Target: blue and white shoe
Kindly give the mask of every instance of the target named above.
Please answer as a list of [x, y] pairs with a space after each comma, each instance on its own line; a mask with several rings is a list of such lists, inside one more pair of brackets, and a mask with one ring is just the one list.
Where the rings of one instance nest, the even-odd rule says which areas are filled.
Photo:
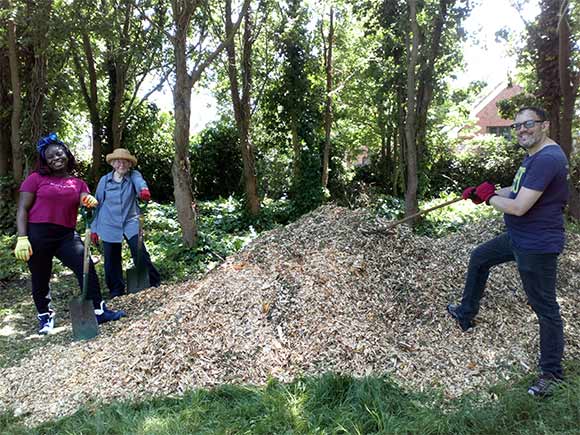
[[100, 308], [94, 310], [98, 325], [104, 323], [111, 321], [116, 321], [126, 316], [126, 312], [122, 310], [115, 311], [108, 309], [103, 300], [100, 304]]
[[53, 331], [54, 327], [54, 323], [55, 313], [53, 310], [49, 310], [49, 312], [40, 314], [37, 316], [39, 321], [39, 327], [38, 334], [45, 335], [49, 334]]

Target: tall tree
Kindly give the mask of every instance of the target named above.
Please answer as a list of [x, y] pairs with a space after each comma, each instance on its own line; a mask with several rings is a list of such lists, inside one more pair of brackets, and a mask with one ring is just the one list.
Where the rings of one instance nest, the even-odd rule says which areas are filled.
[[[160, 72], [163, 67], [162, 62], [163, 58], [162, 49], [166, 12], [167, 7], [164, 1], [152, 0], [140, 1], [138, 5], [143, 14], [148, 14], [148, 20], [143, 19], [137, 13], [135, 0], [120, 0], [114, 7], [111, 15], [110, 24], [106, 30], [107, 34], [112, 36], [107, 38], [107, 48], [105, 56], [105, 65], [108, 75], [108, 88], [109, 96], [108, 101], [106, 134], [107, 138], [107, 152], [122, 146], [123, 133], [129, 117], [146, 99], [151, 93], [146, 93], [144, 97], [137, 98], [138, 93], [141, 89], [146, 77], [154, 71]], [[161, 84], [165, 80], [162, 73]]]
[[[252, 15], [251, 7], [244, 18], [243, 33], [241, 44], [240, 66], [242, 89], [240, 95], [239, 74], [237, 64], [236, 45], [234, 37], [226, 47], [227, 55], [227, 68], [230, 81], [230, 90], [232, 99], [234, 115], [239, 135], [243, 165], [243, 177], [246, 199], [246, 207], [251, 216], [258, 216], [260, 209], [260, 200], [258, 194], [254, 146], [251, 139], [251, 127], [252, 109], [251, 104], [252, 82], [252, 50], [254, 42]], [[225, 26], [226, 34], [229, 38], [233, 31], [231, 4], [231, 0], [226, 0], [225, 15]]]
[[99, 78], [95, 56], [89, 34], [86, 29], [80, 27], [79, 31], [81, 40], [79, 45], [75, 37], [71, 35], [70, 42], [71, 51], [76, 71], [80, 89], [88, 111], [92, 129], [91, 139], [92, 149], [92, 160], [89, 178], [94, 181], [98, 179], [101, 164], [103, 132], [103, 123], [100, 111], [99, 94]]
[[[171, 9], [174, 33], [169, 36], [173, 46], [175, 62], [175, 82], [173, 88], [175, 126], [174, 137], [175, 155], [172, 169], [174, 188], [175, 203], [182, 232], [182, 237], [185, 244], [191, 247], [196, 244], [197, 233], [189, 154], [189, 134], [191, 110], [191, 94], [193, 86], [198, 82], [206, 68], [211, 65], [235, 35], [250, 5], [250, 0], [244, 0], [241, 10], [230, 34], [226, 36], [215, 48], [207, 50], [204, 44], [210, 19], [207, 15], [208, 11], [200, 0], [171, 0]], [[188, 37], [191, 33], [198, 38], [196, 42], [190, 43]], [[191, 55], [193, 63], [191, 70], [188, 66], [188, 59]]]
[[283, 60], [282, 75], [278, 91], [279, 105], [287, 127], [292, 151], [293, 169], [291, 196], [299, 213], [305, 212], [318, 206], [323, 199], [320, 150], [322, 120], [320, 110], [322, 99], [323, 87], [316, 87], [310, 77], [319, 75], [319, 66], [312, 54], [310, 34], [307, 29], [308, 17], [308, 8], [302, 0], [289, 0], [285, 13], [284, 27], [281, 32], [280, 53]]
[[408, 44], [408, 52], [409, 65], [407, 75], [407, 97], [405, 129], [405, 133], [407, 152], [407, 182], [405, 196], [405, 208], [407, 216], [416, 213], [418, 209], [418, 191], [419, 183], [418, 170], [423, 167], [422, 163], [426, 148], [427, 116], [433, 97], [434, 90], [438, 77], [436, 65], [442, 56], [442, 47], [444, 43], [444, 27], [453, 23], [456, 26], [464, 11], [460, 10], [456, 16], [451, 16], [450, 9], [459, 2], [455, 0], [437, 0], [431, 6], [424, 4], [422, 13], [431, 17], [421, 29], [418, 24], [417, 13], [417, 4], [415, 0], [408, 0], [409, 10], [410, 29], [412, 42]]
[[44, 113], [44, 106], [48, 87], [47, 78], [50, 18], [52, 11], [53, 4], [52, 0], [39, 0], [34, 2], [30, 1], [26, 3], [27, 12], [30, 22], [28, 29], [31, 41], [27, 62], [30, 66], [30, 75], [27, 97], [30, 122], [28, 135], [29, 143], [34, 144], [46, 131], [43, 117]]
[[98, 180], [102, 159], [103, 135], [103, 116], [101, 112], [101, 93], [99, 89], [103, 73], [99, 66], [101, 62], [102, 52], [100, 45], [94, 47], [91, 38], [99, 32], [95, 30], [100, 23], [99, 15], [100, 11], [95, 9], [91, 2], [91, 7], [81, 0], [75, 2], [69, 10], [68, 23], [69, 32], [68, 36], [70, 51], [81, 94], [89, 115], [91, 126], [91, 134], [92, 156], [89, 177], [92, 181]]
[[[11, 138], [12, 164], [12, 172], [16, 185], [22, 181], [24, 173], [24, 155], [20, 139], [20, 132], [22, 109], [21, 82], [16, 33], [16, 25], [14, 16], [10, 16], [6, 21], [7, 25], [7, 37], [8, 53], [10, 69], [10, 77], [12, 92]], [[7, 2], [8, 10], [11, 10], [10, 3]]]
[[[571, 34], [569, 20], [569, 10], [570, 6], [568, 0], [559, 0], [558, 45], [558, 70], [560, 90], [562, 97], [562, 107], [560, 121], [560, 137], [559, 142], [567, 156], [570, 160], [573, 148], [573, 141], [572, 132], [576, 101], [580, 82], [580, 70], [572, 65], [571, 59], [572, 47], [576, 45], [577, 41], [573, 40]], [[570, 189], [569, 214], [577, 220], [580, 220], [580, 184], [575, 171], [570, 178]]]
[[322, 160], [322, 186], [326, 188], [328, 184], [330, 152], [331, 146], [331, 131], [333, 118], [332, 107], [333, 75], [333, 56], [334, 34], [334, 9], [331, 5], [329, 15], [329, 29], [327, 37], [324, 36], [323, 21], [321, 21], [321, 28], [322, 38], [324, 42], [323, 51], [326, 79], [326, 93], [324, 119], [325, 139]]
[[101, 0], [99, 9], [94, 7], [94, 2], [85, 0], [74, 0], [73, 7], [68, 8], [69, 43], [81, 92], [91, 120], [93, 152], [90, 178], [97, 179], [100, 174], [100, 168], [104, 155], [123, 145], [123, 132], [130, 116], [150, 95], [151, 91], [140, 97], [138, 95], [147, 76], [160, 70], [163, 57], [162, 50], [166, 10], [165, 2], [156, 0], [142, 0], [138, 2], [131, 0]]
[[8, 175], [11, 170], [11, 156], [10, 133], [12, 100], [10, 95], [11, 89], [10, 70], [8, 56], [8, 51], [6, 47], [0, 47], [0, 177], [4, 177]]
[[[550, 136], [561, 145], [568, 158], [571, 157], [573, 148], [572, 131], [574, 115], [580, 77], [579, 69], [572, 61], [572, 48], [577, 42], [570, 30], [569, 17], [569, 0], [541, 0], [540, 5], [540, 14], [536, 23], [529, 28], [530, 34], [530, 41], [529, 45], [536, 72], [537, 84], [536, 96], [543, 100], [543, 106], [547, 110], [550, 123]], [[568, 210], [569, 214], [576, 219], [580, 219], [580, 195], [576, 173], [572, 172], [570, 180], [570, 189], [571, 193]]]
[[405, 196], [405, 209], [406, 215], [411, 215], [416, 213], [418, 209], [418, 201], [417, 197], [418, 183], [418, 157], [416, 137], [417, 130], [416, 121], [417, 120], [416, 107], [417, 92], [416, 85], [417, 80], [416, 73], [416, 69], [418, 60], [419, 40], [419, 29], [417, 21], [417, 5], [415, 0], [408, 0], [409, 12], [409, 22], [410, 32], [406, 34], [407, 56], [407, 88], [405, 128], [404, 126], [407, 163], [407, 178]]

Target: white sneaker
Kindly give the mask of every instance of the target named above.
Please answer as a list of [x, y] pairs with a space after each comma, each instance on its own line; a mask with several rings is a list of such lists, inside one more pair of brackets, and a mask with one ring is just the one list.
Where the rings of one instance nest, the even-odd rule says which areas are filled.
[[39, 327], [38, 334], [44, 335], [48, 334], [52, 332], [54, 328], [54, 320], [55, 314], [53, 310], [49, 310], [49, 312], [37, 315], [39, 322]]

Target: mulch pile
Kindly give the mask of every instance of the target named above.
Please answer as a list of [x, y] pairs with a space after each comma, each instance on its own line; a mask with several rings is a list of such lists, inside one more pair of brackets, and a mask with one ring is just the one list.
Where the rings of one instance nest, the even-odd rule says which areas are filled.
[[[460, 298], [469, 253], [475, 245], [501, 232], [502, 224], [496, 221], [480, 222], [446, 238], [432, 239], [413, 235], [407, 227], [399, 226], [392, 235], [369, 231], [382, 225], [365, 210], [354, 211], [326, 205], [289, 225], [264, 234], [200, 280], [152, 289], [115, 300], [115, 308], [125, 308], [131, 317], [102, 327], [100, 336], [93, 341], [51, 345], [34, 351], [20, 366], [0, 370], [0, 409], [12, 409], [31, 424], [72, 413], [85, 402], [144, 398], [160, 394], [178, 394], [187, 389], [230, 383], [263, 384], [270, 376], [287, 382], [300, 375], [312, 375], [332, 371], [360, 376], [389, 374], [409, 388], [438, 387], [450, 398], [500, 382], [524, 371], [535, 371], [538, 349], [538, 330], [536, 317], [528, 307], [515, 266], [505, 264], [493, 270], [475, 331], [464, 335], [445, 313], [445, 305]], [[569, 235], [567, 249], [560, 259], [559, 298], [565, 322], [568, 359], [580, 359], [580, 310], [580, 236]]]

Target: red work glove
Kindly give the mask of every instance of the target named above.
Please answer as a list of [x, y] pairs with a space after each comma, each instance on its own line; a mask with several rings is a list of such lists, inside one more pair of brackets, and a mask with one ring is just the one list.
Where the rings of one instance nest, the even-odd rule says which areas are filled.
[[149, 189], [145, 188], [141, 190], [139, 196], [141, 200], [147, 202], [151, 199], [151, 195]]
[[497, 194], [495, 192], [496, 190], [495, 185], [489, 182], [485, 181], [476, 188], [475, 194], [483, 201], [488, 205], [489, 205], [489, 199]]
[[97, 206], [98, 204], [98, 202], [95, 197], [89, 194], [86, 194], [81, 200], [82, 205], [83, 205], [88, 208], [93, 208]]
[[94, 233], [91, 233], [90, 237], [93, 244], [96, 245], [99, 243], [99, 237], [97, 233], [93, 232]]
[[471, 199], [474, 204], [480, 204], [484, 201], [476, 195], [476, 187], [472, 186], [465, 189], [462, 194], [462, 197], [464, 200]]

